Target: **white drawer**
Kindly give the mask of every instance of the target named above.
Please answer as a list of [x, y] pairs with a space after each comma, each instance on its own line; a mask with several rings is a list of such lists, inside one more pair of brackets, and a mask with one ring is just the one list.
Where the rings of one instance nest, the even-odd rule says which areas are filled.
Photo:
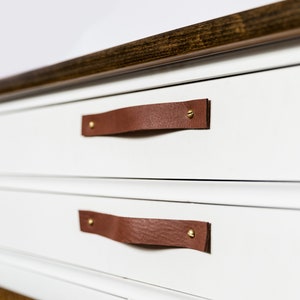
[[[299, 66], [224, 78], [109, 97], [41, 108], [2, 115], [0, 119], [0, 137], [6, 142], [0, 145], [0, 173], [16, 173], [139, 178], [179, 178], [212, 179], [265, 180], [300, 180], [300, 144], [297, 137], [300, 126], [299, 78], [300, 74]], [[137, 135], [90, 137], [81, 137], [81, 116], [99, 113], [119, 108], [144, 104], [183, 101], [207, 98], [211, 100], [211, 128], [207, 130], [187, 130], [149, 134], [143, 133]]]
[[[300, 212], [296, 210], [288, 210], [231, 206], [191, 204], [141, 200], [137, 201], [122, 199], [12, 192], [2, 192], [0, 196], [0, 205], [6, 208], [0, 211], [0, 225], [1, 247], [8, 247], [114, 275], [212, 299], [299, 299], [300, 262], [298, 258], [300, 249], [300, 234], [296, 229], [300, 224]], [[151, 249], [119, 243], [98, 235], [80, 232], [78, 217], [78, 209], [131, 217], [198, 220], [210, 222], [212, 226], [211, 254], [189, 249]]]

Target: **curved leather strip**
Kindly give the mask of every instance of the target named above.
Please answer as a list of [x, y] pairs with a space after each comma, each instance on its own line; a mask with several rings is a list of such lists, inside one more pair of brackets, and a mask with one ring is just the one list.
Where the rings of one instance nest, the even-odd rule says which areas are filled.
[[[103, 113], [83, 116], [82, 119], [82, 135], [88, 136], [112, 135], [130, 132], [149, 130], [183, 129], [208, 129], [209, 127], [210, 115], [209, 102], [206, 98], [201, 100], [194, 100], [183, 102], [178, 102], [154, 104], [129, 107], [119, 109]], [[192, 111], [192, 117], [188, 118], [188, 111]]]
[[[89, 211], [79, 211], [80, 225], [81, 231], [100, 235], [122, 243], [140, 245], [162, 246], [188, 248], [210, 253], [210, 224], [206, 222], [186, 220], [156, 219], [144, 218], [133, 218], [123, 217], [100, 213]], [[194, 233], [194, 237], [190, 237], [191, 233]]]

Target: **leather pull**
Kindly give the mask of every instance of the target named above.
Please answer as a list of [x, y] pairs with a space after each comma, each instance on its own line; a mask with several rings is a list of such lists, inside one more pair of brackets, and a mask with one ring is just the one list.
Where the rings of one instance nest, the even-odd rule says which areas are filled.
[[152, 130], [205, 129], [209, 129], [210, 115], [210, 107], [208, 99], [204, 99], [200, 100], [194, 100], [183, 102], [179, 102], [165, 103], [127, 107], [103, 113], [90, 115], [86, 115], [82, 117], [82, 136], [91, 136], [114, 135], [124, 133], [140, 131]]
[[210, 224], [206, 222], [185, 220], [158, 219], [142, 218], [133, 218], [123, 217], [89, 211], [79, 211], [80, 225], [81, 231], [100, 235], [118, 242], [129, 244], [140, 245], [188, 248], [209, 253], [210, 253]]

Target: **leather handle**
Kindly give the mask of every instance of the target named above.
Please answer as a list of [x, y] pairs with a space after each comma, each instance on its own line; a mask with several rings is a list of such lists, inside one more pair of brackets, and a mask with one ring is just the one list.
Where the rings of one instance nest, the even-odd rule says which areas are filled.
[[122, 243], [140, 245], [163, 246], [184, 248], [188, 248], [210, 253], [210, 229], [211, 227], [209, 223], [200, 221], [161, 219], [139, 218], [122, 217], [113, 215], [88, 211], [79, 211], [80, 227], [81, 231], [100, 235]]
[[156, 104], [136, 106], [123, 108], [98, 114], [86, 115], [82, 117], [82, 136], [92, 136], [113, 135], [130, 132], [150, 130], [191, 129], [208, 129], [210, 120], [210, 107], [208, 99], [202, 99], [200, 100], [194, 100], [183, 102], [162, 103]]

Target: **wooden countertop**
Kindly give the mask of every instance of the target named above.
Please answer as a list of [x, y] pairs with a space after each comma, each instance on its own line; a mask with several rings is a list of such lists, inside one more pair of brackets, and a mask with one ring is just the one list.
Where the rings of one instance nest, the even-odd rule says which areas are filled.
[[78, 83], [101, 78], [110, 77], [115, 75], [185, 60], [255, 46], [262, 44], [271, 43], [300, 37], [300, 0], [288, 0], [208, 21], [142, 39], [63, 62], [10, 77], [0, 80], [0, 101], [7, 101], [13, 96], [21, 93], [63, 87]]
[[17, 294], [13, 292], [11, 292], [7, 290], [5, 290], [0, 288], [0, 299], [3, 300], [33, 300], [33, 299]]

